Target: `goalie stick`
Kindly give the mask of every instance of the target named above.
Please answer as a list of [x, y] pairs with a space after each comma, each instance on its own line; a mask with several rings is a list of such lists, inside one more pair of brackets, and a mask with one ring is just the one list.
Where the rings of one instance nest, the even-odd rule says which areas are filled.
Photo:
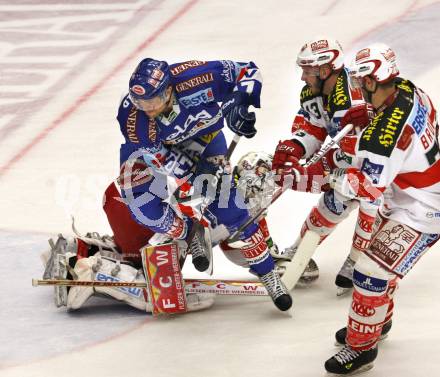
[[[260, 282], [248, 280], [232, 280], [210, 279], [184, 279], [185, 291], [187, 293], [211, 293], [219, 295], [263, 296], [267, 296], [268, 294], [266, 290]], [[103, 281], [73, 280], [63, 279], [32, 279], [32, 284], [34, 287], [41, 286], [63, 286], [116, 287], [126, 287], [149, 288], [146, 282]]]

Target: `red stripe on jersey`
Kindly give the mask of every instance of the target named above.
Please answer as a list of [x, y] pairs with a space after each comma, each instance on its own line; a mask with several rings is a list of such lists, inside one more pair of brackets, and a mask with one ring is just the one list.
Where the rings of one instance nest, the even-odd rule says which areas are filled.
[[426, 170], [422, 172], [413, 172], [398, 174], [394, 180], [394, 183], [400, 187], [398, 188], [405, 189], [410, 187], [417, 188], [421, 188], [428, 187], [440, 182], [440, 159], [436, 163]]
[[406, 124], [398, 141], [396, 147], [401, 150], [404, 151], [408, 148], [411, 143], [412, 139], [412, 135], [414, 134], [414, 130], [410, 125]]
[[363, 174], [359, 169], [355, 168], [347, 168], [346, 171], [347, 179], [352, 188], [356, 194], [357, 197], [363, 198], [367, 198], [370, 200], [375, 200], [379, 198], [385, 190], [385, 187], [374, 186], [368, 177]]
[[[322, 142], [324, 142], [326, 138], [327, 134], [327, 131], [323, 128], [314, 125], [304, 119], [304, 121], [301, 125], [300, 131], [301, 130], [313, 136]], [[292, 128], [293, 130], [293, 125]]]
[[239, 76], [238, 74], [237, 82], [241, 80], [244, 76], [247, 71], [247, 68], [242, 68], [240, 71]]

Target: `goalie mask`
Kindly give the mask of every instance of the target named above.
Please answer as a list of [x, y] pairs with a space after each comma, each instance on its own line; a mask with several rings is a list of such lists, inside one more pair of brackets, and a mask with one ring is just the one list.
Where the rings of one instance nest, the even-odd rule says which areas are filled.
[[271, 173], [272, 163], [273, 156], [265, 152], [249, 152], [240, 159], [235, 169], [235, 178], [238, 182], [238, 187], [244, 191], [247, 199], [254, 197], [258, 193], [263, 192], [265, 186], [270, 184], [273, 180]]

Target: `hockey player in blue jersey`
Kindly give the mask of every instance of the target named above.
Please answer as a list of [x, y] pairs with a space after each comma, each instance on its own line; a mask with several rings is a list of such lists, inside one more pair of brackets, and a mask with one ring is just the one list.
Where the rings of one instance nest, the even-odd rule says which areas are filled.
[[[255, 113], [249, 111], [249, 106], [260, 107], [261, 79], [259, 69], [253, 62], [241, 63], [226, 60], [206, 62], [200, 61], [189, 61], [170, 65], [166, 62], [148, 58], [141, 61], [130, 78], [129, 91], [122, 99], [117, 118], [125, 140], [120, 149], [121, 174], [119, 181], [122, 195], [134, 219], [151, 230], [172, 239], [187, 240], [195, 267], [202, 272], [209, 267], [208, 246], [203, 231], [208, 228], [193, 225], [201, 223], [212, 228], [222, 225], [231, 233], [238, 229], [250, 216], [232, 181], [225, 158], [227, 147], [225, 137], [222, 131], [225, 119], [228, 127], [236, 134], [250, 138], [255, 135]], [[256, 223], [243, 230], [241, 251], [253, 272], [259, 276], [279, 310], [288, 310], [292, 303], [291, 297], [274, 269], [274, 263], [268, 249], [261, 229]], [[212, 177], [208, 181], [208, 186], [220, 176], [222, 187], [229, 187], [226, 194], [223, 190], [220, 196], [216, 184], [214, 194], [210, 193], [209, 187], [200, 188], [198, 177]], [[195, 200], [182, 202], [181, 198], [188, 199], [194, 197], [194, 190], [202, 194], [202, 206], [194, 204]]]

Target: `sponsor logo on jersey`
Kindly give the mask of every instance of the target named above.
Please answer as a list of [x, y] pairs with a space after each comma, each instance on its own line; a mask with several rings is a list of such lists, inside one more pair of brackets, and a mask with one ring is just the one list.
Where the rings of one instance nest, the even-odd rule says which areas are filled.
[[351, 307], [354, 312], [358, 315], [362, 317], [370, 317], [376, 314], [376, 310], [372, 307], [367, 306], [353, 301]]
[[311, 43], [311, 49], [313, 53], [317, 52], [321, 50], [326, 49], [329, 47], [329, 44], [327, 40], [321, 40]]
[[381, 173], [382, 173], [384, 166], [380, 164], [376, 164], [371, 162], [368, 158], [365, 158], [362, 165], [361, 170], [361, 171], [366, 173], [373, 183], [376, 184], [379, 182]]
[[406, 94], [399, 94], [393, 106], [388, 107], [382, 112], [376, 115], [370, 124], [362, 133], [359, 143], [359, 150], [365, 150], [384, 156], [389, 157], [394, 149], [401, 134], [407, 120], [408, 116], [411, 112], [413, 105], [413, 103], [409, 101]]
[[205, 104], [214, 101], [214, 97], [213, 92], [211, 88], [207, 88], [196, 92], [190, 95], [183, 97], [182, 96], [179, 100], [183, 105], [186, 109], [187, 108], [195, 106], [199, 106], [201, 104]]
[[301, 103], [305, 101], [306, 99], [313, 98], [314, 96], [311, 90], [308, 86], [305, 86], [302, 90], [300, 94], [300, 99]]
[[376, 257], [383, 261], [388, 266], [392, 268], [402, 255], [402, 254], [406, 254], [407, 250], [411, 247], [412, 243], [416, 241], [419, 236], [419, 233], [411, 228], [401, 224], [387, 223], [375, 236], [370, 246], [369, 251]]
[[423, 234], [420, 240], [418, 240], [414, 246], [410, 250], [402, 261], [398, 265], [395, 269], [396, 272], [404, 276], [414, 265], [421, 256], [428, 250], [427, 248], [434, 242], [439, 239], [440, 235], [438, 234]]
[[372, 137], [372, 136], [376, 129], [378, 124], [382, 119], [384, 114], [385, 113], [381, 112], [380, 113], [376, 115], [370, 124], [364, 131], [362, 135], [362, 140], [370, 141]]
[[346, 81], [344, 80], [344, 76], [340, 75], [337, 79], [335, 87], [335, 90], [332, 96], [333, 103], [337, 106], [345, 106], [347, 103], [349, 99], [346, 89]]
[[214, 81], [214, 77], [212, 72], [208, 72], [194, 77], [190, 79], [177, 84], [176, 86], [176, 90], [179, 94], [180, 93], [184, 91], [189, 90], [201, 85]]
[[403, 90], [408, 93], [412, 94], [414, 90], [413, 89], [413, 85], [407, 80], [402, 80], [397, 86], [398, 88]]
[[376, 334], [380, 335], [380, 332], [382, 328], [382, 323], [378, 324], [365, 324], [358, 322], [350, 317], [349, 318], [349, 324], [348, 322], [349, 327], [357, 333], [366, 334]]
[[[206, 111], [204, 110], [193, 116], [194, 115], [189, 115], [185, 122], [183, 126], [177, 125], [173, 128], [177, 130], [166, 138], [169, 143], [174, 144], [178, 143], [184, 140], [189, 138], [194, 135], [200, 131], [209, 127], [217, 123], [222, 117], [222, 113], [220, 110], [216, 115], [212, 116]], [[195, 121], [199, 120], [196, 125], [194, 125], [188, 132], [188, 129], [192, 123], [197, 122]]]
[[176, 76], [189, 69], [207, 64], [205, 61], [192, 60], [190, 61], [184, 62], [170, 69], [172, 76]]
[[232, 61], [222, 60], [220, 61], [223, 66], [223, 69], [221, 74], [225, 79], [226, 81], [231, 83], [234, 82], [234, 77], [233, 72], [236, 73], [238, 69], [236, 69], [236, 66]]
[[390, 117], [387, 118], [386, 126], [380, 129], [381, 133], [379, 135], [379, 143], [386, 148], [388, 148], [394, 145], [396, 141], [397, 137], [396, 132], [400, 123], [401, 123], [402, 119], [405, 114], [406, 113], [396, 106], [393, 111]]
[[[361, 251], [365, 251], [369, 246], [370, 245], [370, 241], [360, 236], [359, 234], [355, 233], [352, 242], [352, 246], [356, 249]], [[365, 221], [363, 221], [363, 222], [365, 226]], [[361, 219], [358, 223], [361, 221], [362, 221]]]
[[375, 278], [370, 276], [365, 275], [357, 270], [355, 269], [353, 272], [353, 283], [357, 286], [366, 290], [377, 293], [385, 292], [387, 285], [387, 280]]
[[135, 106], [132, 106], [129, 112], [128, 118], [126, 123], [127, 135], [129, 139], [132, 143], [139, 143], [139, 140], [136, 134], [136, 132], [137, 110]]
[[148, 134], [149, 138], [152, 142], [156, 142], [157, 138], [157, 130], [156, 123], [154, 119], [149, 119], [148, 126]]
[[140, 85], [134, 85], [131, 87], [131, 91], [138, 95], [144, 95], [146, 92], [144, 88]]
[[412, 124], [418, 136], [420, 136], [423, 132], [426, 127], [427, 124], [426, 119], [428, 111], [426, 107], [422, 105], [418, 101], [417, 105], [417, 109], [415, 117]]

